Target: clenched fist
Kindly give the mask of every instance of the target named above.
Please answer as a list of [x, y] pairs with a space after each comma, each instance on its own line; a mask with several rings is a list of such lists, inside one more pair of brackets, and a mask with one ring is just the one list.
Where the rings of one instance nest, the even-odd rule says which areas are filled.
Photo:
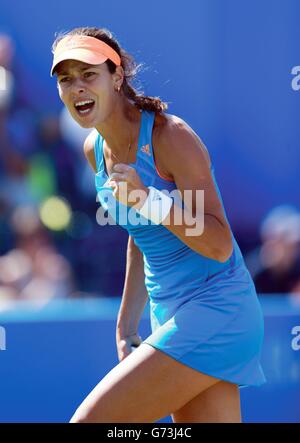
[[148, 196], [149, 190], [142, 182], [138, 174], [135, 169], [127, 164], [119, 163], [114, 165], [113, 170], [106, 185], [113, 189], [113, 194], [116, 199], [121, 203], [128, 206], [131, 206], [135, 205], [135, 209], [140, 209], [143, 205]]

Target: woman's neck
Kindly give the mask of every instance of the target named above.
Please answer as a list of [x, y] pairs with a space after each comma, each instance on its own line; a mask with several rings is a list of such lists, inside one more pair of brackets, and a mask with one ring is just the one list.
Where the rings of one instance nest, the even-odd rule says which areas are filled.
[[106, 144], [112, 152], [118, 156], [125, 150], [128, 150], [129, 145], [134, 145], [137, 141], [140, 126], [141, 112], [131, 103], [126, 98], [126, 101], [120, 100], [113, 111], [103, 123], [99, 124], [96, 128], [97, 130], [105, 140]]

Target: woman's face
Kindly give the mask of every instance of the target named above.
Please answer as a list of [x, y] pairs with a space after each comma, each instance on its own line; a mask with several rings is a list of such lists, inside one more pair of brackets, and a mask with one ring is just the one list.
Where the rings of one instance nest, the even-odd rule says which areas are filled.
[[79, 125], [85, 128], [90, 128], [95, 127], [106, 119], [112, 111], [116, 102], [117, 97], [114, 84], [115, 78], [118, 74], [110, 74], [106, 63], [98, 65], [91, 65], [81, 62], [73, 60], [67, 60], [60, 63], [57, 68], [57, 79], [59, 95], [64, 104], [67, 108], [74, 119]]

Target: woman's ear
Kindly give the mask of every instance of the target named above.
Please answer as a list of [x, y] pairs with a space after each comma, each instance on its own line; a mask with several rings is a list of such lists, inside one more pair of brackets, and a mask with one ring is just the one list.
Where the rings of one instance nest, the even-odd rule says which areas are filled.
[[122, 66], [117, 66], [116, 69], [115, 73], [113, 74], [114, 86], [116, 90], [119, 90], [121, 87], [123, 83], [124, 75], [124, 71]]

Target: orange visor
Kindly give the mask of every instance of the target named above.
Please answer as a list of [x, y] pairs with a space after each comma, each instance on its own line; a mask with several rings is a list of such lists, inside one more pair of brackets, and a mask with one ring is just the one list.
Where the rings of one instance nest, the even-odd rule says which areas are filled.
[[53, 76], [55, 69], [60, 62], [71, 59], [80, 61], [88, 64], [95, 65], [102, 64], [108, 59], [114, 62], [117, 66], [121, 65], [121, 61], [120, 57], [114, 49], [104, 42], [94, 37], [79, 35], [74, 35], [70, 36], [67, 36], [60, 40], [55, 49], [54, 54], [53, 62], [51, 70], [51, 76]]

